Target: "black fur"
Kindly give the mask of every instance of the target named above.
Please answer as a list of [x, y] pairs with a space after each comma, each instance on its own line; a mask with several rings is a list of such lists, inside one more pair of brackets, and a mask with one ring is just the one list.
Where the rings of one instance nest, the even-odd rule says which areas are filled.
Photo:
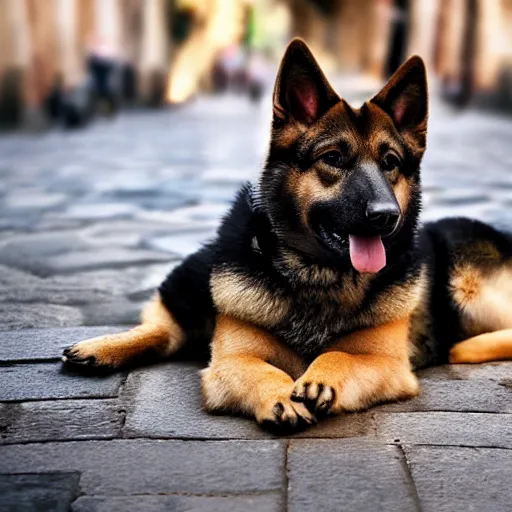
[[[291, 346], [307, 360], [311, 360], [331, 342], [354, 329], [354, 325], [379, 297], [385, 297], [390, 287], [408, 283], [419, 275], [421, 264], [428, 266], [427, 315], [422, 321], [429, 325], [428, 336], [423, 339], [412, 340], [420, 351], [414, 365], [419, 366], [447, 363], [449, 348], [466, 337], [459, 320], [459, 313], [454, 303], [448, 286], [450, 273], [455, 263], [465, 257], [480, 265], [489, 264], [481, 259], [474, 261], [475, 255], [470, 249], [473, 242], [489, 242], [500, 252], [504, 262], [512, 259], [512, 237], [480, 222], [462, 218], [446, 219], [425, 225], [417, 237], [410, 236], [406, 245], [402, 244], [388, 265], [373, 278], [363, 300], [356, 310], [345, 316], [342, 304], [332, 299], [340, 289], [347, 274], [356, 282], [359, 277], [347, 261], [340, 261], [335, 281], [329, 284], [304, 281], [281, 261], [283, 247], [273, 231], [268, 218], [255, 204], [254, 190], [247, 184], [239, 193], [230, 211], [223, 221], [215, 241], [189, 257], [170, 274], [159, 289], [163, 302], [189, 336], [188, 350], [193, 354], [203, 356], [208, 349], [215, 323], [216, 310], [210, 291], [211, 275], [229, 269], [256, 287], [261, 287], [274, 295], [290, 299], [292, 304], [289, 314], [269, 330], [273, 334]], [[314, 264], [303, 255], [304, 266]], [[357, 327], [370, 327], [361, 320]]]

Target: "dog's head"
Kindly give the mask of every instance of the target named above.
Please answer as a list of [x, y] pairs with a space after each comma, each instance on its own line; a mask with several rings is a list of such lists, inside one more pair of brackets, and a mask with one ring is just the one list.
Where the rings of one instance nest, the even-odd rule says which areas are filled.
[[352, 108], [334, 92], [305, 43], [297, 38], [290, 43], [282, 60], [274, 89], [272, 134], [267, 161], [260, 183], [261, 199], [275, 231], [287, 247], [316, 261], [336, 263], [349, 258], [354, 268], [361, 272], [377, 272], [386, 265], [386, 253], [390, 257], [410, 244], [415, 232], [420, 205], [419, 166], [426, 144], [427, 114], [428, 105], [425, 67], [419, 56], [412, 57], [399, 69], [377, 95], [358, 109]]

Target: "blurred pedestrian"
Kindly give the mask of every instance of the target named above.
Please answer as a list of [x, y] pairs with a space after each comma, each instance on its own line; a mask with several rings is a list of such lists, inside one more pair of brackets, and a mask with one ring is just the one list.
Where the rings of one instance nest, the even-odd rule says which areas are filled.
[[107, 41], [99, 37], [92, 37], [88, 46], [87, 67], [89, 73], [96, 109], [105, 107], [107, 114], [111, 115], [117, 112], [119, 104], [119, 87], [116, 87], [122, 67], [120, 60], [113, 46]]

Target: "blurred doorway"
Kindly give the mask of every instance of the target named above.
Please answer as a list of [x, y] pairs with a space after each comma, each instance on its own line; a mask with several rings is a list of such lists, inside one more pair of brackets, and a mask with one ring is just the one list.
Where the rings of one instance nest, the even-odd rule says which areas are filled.
[[474, 86], [474, 64], [476, 56], [476, 38], [477, 16], [477, 0], [468, 0], [466, 3], [466, 23], [464, 28], [462, 50], [462, 55], [461, 84], [459, 97], [455, 99], [458, 105], [463, 106], [468, 104], [472, 97]]
[[409, 36], [410, 6], [408, 0], [391, 0], [391, 24], [388, 48], [388, 52], [385, 69], [386, 76], [390, 77], [404, 61], [407, 53], [407, 48]]
[[475, 81], [477, 77], [477, 51], [478, 23], [482, 21], [483, 14], [479, 10], [477, 0], [466, 0], [462, 2], [447, 2], [444, 9], [440, 10], [438, 16], [438, 27], [434, 55], [435, 66], [440, 78], [441, 91], [444, 99], [456, 106], [463, 107], [470, 103], [478, 87]]

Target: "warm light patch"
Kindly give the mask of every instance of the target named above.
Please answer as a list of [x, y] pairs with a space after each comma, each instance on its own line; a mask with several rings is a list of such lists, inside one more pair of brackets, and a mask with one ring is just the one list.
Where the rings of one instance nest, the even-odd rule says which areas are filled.
[[185, 43], [179, 48], [171, 66], [168, 76], [168, 83], [165, 100], [169, 103], [180, 103], [189, 99], [198, 91], [201, 81], [210, 69], [213, 62], [220, 52], [239, 39], [243, 29], [243, 3], [236, 0], [217, 0], [207, 3], [189, 0], [186, 4], [199, 8], [198, 15], [202, 19]]

